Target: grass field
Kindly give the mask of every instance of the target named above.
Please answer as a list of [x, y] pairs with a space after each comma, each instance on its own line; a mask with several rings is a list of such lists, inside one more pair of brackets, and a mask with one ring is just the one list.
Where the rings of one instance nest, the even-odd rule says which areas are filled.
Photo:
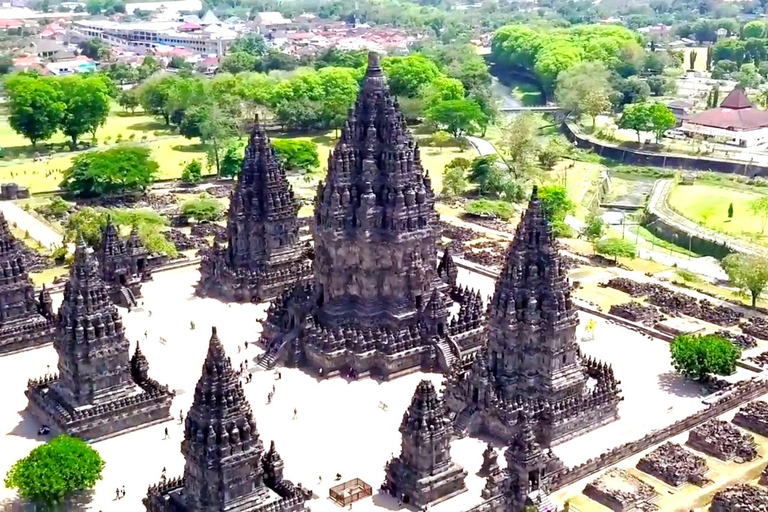
[[[749, 210], [749, 204], [752, 200], [764, 196], [758, 189], [748, 190], [735, 188], [717, 184], [698, 182], [691, 186], [679, 185], [673, 189], [669, 196], [669, 205], [682, 215], [704, 226], [721, 232], [748, 239], [757, 243], [768, 245], [768, 238], [762, 232], [762, 223], [760, 218], [753, 215]], [[728, 218], [727, 214], [730, 203], [734, 205], [734, 215], [732, 219]]]

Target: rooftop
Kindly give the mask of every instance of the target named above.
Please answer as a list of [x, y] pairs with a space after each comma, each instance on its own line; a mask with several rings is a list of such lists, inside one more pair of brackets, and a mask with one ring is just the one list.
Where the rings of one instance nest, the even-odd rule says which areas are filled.
[[743, 89], [737, 87], [723, 100], [719, 107], [691, 115], [687, 123], [735, 131], [748, 131], [768, 127], [768, 111], [759, 110], [751, 104]]

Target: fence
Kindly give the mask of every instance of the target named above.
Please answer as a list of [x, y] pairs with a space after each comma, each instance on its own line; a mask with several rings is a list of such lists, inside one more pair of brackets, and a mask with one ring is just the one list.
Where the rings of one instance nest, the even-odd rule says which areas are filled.
[[329, 495], [332, 500], [341, 506], [345, 506], [367, 497], [372, 496], [372, 487], [357, 477], [354, 479], [333, 487], [329, 491]]

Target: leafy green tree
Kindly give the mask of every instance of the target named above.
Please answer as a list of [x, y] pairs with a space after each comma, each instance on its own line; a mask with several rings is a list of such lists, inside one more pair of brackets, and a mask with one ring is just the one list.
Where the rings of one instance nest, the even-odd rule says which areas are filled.
[[199, 160], [195, 159], [186, 164], [182, 172], [181, 177], [182, 182], [188, 184], [195, 184], [200, 182], [202, 178], [202, 165]]
[[759, 20], [755, 20], [747, 23], [743, 28], [743, 37], [748, 39], [749, 38], [760, 38], [764, 37], [765, 33], [765, 25], [764, 21]]
[[140, 99], [135, 90], [133, 89], [129, 89], [123, 91], [118, 95], [117, 102], [124, 110], [130, 110], [133, 114], [140, 105]]
[[0, 75], [4, 75], [10, 73], [13, 68], [13, 58], [9, 55], [4, 55], [0, 54]]
[[639, 144], [641, 141], [641, 131], [653, 131], [652, 116], [647, 104], [642, 103], [631, 104], [626, 106], [622, 115], [618, 122], [618, 126], [623, 129], [630, 129], [636, 131]]
[[468, 186], [467, 175], [472, 165], [471, 161], [462, 157], [457, 157], [450, 161], [445, 167], [443, 177], [443, 185], [442, 194], [448, 197], [453, 197], [462, 195]]
[[656, 137], [657, 143], [660, 141], [664, 133], [676, 125], [676, 119], [670, 109], [662, 103], [656, 102], [648, 105], [648, 109], [650, 117], [650, 126]]
[[91, 39], [84, 41], [79, 44], [80, 53], [94, 60], [100, 61], [109, 59], [111, 55], [111, 46], [103, 40], [98, 38], [91, 38]]
[[206, 105], [200, 128], [200, 140], [208, 146], [208, 153], [215, 165], [217, 176], [221, 177], [221, 158], [226, 148], [228, 141], [235, 137], [238, 133], [237, 126], [234, 119], [216, 105]]
[[256, 55], [243, 51], [239, 51], [228, 54], [220, 63], [220, 70], [223, 72], [235, 74], [248, 71], [253, 71], [257, 66], [258, 58]]
[[473, 101], [464, 99], [441, 101], [429, 108], [426, 112], [426, 117], [428, 121], [447, 131], [456, 137], [482, 130], [484, 126], [487, 126], [487, 118], [480, 108], [478, 104]]
[[595, 252], [602, 255], [613, 257], [615, 262], [617, 262], [619, 257], [624, 257], [632, 259], [636, 258], [636, 247], [628, 240], [617, 238], [604, 238], [604, 239], [597, 241], [594, 245]]
[[581, 101], [579, 107], [580, 111], [589, 116], [592, 121], [592, 129], [595, 129], [597, 116], [610, 110], [612, 103], [611, 103], [608, 91], [596, 89], [587, 93]]
[[730, 219], [732, 219], [734, 214], [734, 210], [733, 203], [730, 203], [727, 212], [727, 217]]
[[424, 86], [420, 95], [424, 98], [426, 107], [429, 108], [443, 101], [459, 100], [464, 99], [465, 95], [463, 84], [459, 80], [441, 75], [429, 84]]
[[8, 103], [9, 123], [16, 132], [30, 140], [34, 149], [38, 141], [49, 139], [57, 130], [65, 108], [64, 100], [59, 83], [49, 78], [36, 77], [31, 75], [19, 74], [5, 79], [5, 88], [8, 95]]
[[661, 96], [666, 93], [669, 81], [665, 77], [656, 75], [648, 78], [646, 82], [648, 85], [652, 96]]
[[755, 199], [750, 202], [748, 207], [751, 213], [755, 216], [760, 218], [761, 224], [761, 234], [763, 234], [766, 227], [766, 223], [768, 223], [768, 196], [762, 196]]
[[175, 56], [171, 58], [171, 59], [168, 65], [169, 68], [178, 70], [185, 69], [191, 69], [192, 65], [183, 57], [179, 56]]
[[739, 86], [743, 88], [757, 88], [763, 80], [756, 66], [751, 63], [746, 63], [741, 65], [739, 72], [734, 74], [733, 78], [738, 81], [737, 87]]
[[688, 378], [699, 381], [704, 380], [712, 374], [729, 375], [735, 371], [737, 362], [740, 356], [740, 350], [730, 341], [714, 334], [702, 335], [683, 334], [676, 337], [670, 344], [672, 363], [676, 370]]
[[726, 272], [731, 282], [745, 293], [749, 293], [752, 301], [752, 307], [756, 307], [756, 302], [768, 283], [768, 260], [760, 256], [735, 253], [727, 256], [721, 262], [723, 268]]
[[315, 64], [316, 68], [331, 67], [364, 68], [367, 61], [367, 52], [364, 50], [343, 50], [334, 46], [329, 48], [315, 60]]
[[387, 75], [390, 88], [392, 94], [397, 96], [416, 97], [424, 86], [429, 85], [442, 74], [435, 62], [423, 55], [417, 54], [413, 54], [403, 57], [388, 57], [383, 59], [382, 65]]
[[104, 151], [83, 154], [73, 159], [72, 166], [64, 171], [61, 187], [77, 197], [96, 197], [112, 194], [120, 194], [145, 190], [154, 182], [158, 169], [158, 164], [151, 158], [149, 149], [141, 147], [117, 147]]
[[571, 148], [558, 137], [550, 137], [546, 145], [539, 148], [537, 156], [540, 166], [546, 170], [552, 170], [559, 160], [567, 156]]
[[549, 221], [555, 236], [567, 236], [570, 232], [570, 228], [566, 225], [565, 220], [567, 216], [575, 212], [575, 205], [568, 195], [567, 189], [564, 186], [555, 184], [550, 184], [539, 187], [538, 192], [542, 213]]
[[647, 100], [650, 95], [650, 88], [648, 84], [637, 76], [629, 76], [631, 77], [619, 81], [616, 86], [618, 103], [620, 105], [643, 102]]
[[107, 75], [115, 82], [121, 85], [128, 83], [133, 83], [139, 80], [139, 73], [138, 69], [126, 63], [119, 62], [117, 63], [111, 63], [106, 70]]
[[222, 217], [223, 209], [221, 202], [214, 198], [206, 194], [202, 194], [196, 198], [188, 201], [183, 204], [181, 208], [181, 214], [188, 218], [192, 218], [199, 222], [213, 222], [218, 220]]
[[74, 493], [92, 489], [101, 478], [105, 463], [96, 450], [78, 438], [61, 435], [54, 438], [49, 442], [33, 449], [28, 456], [16, 462], [5, 476], [5, 487], [16, 489], [22, 497], [45, 506], [55, 506]]
[[243, 155], [242, 148], [236, 144], [230, 144], [225, 149], [220, 163], [221, 171], [221, 177], [235, 177], [239, 173], [243, 160]]
[[274, 139], [272, 143], [278, 157], [288, 170], [297, 170], [303, 172], [310, 172], [320, 166], [317, 144], [309, 140], [278, 139]]
[[745, 48], [743, 41], [732, 39], [722, 39], [714, 45], [713, 54], [713, 61], [716, 65], [719, 61], [728, 60], [736, 63], [737, 66], [743, 63]]
[[698, 54], [698, 52], [694, 49], [692, 49], [689, 54], [689, 68], [692, 72], [695, 68], [695, 64]]
[[73, 150], [77, 148], [78, 137], [86, 133], [95, 134], [96, 130], [105, 123], [109, 113], [110, 105], [110, 86], [102, 75], [70, 75], [59, 79], [65, 105], [60, 124], [63, 133], [70, 138], [70, 145]]
[[590, 242], [594, 244], [603, 237], [606, 231], [607, 227], [602, 217], [594, 214], [590, 214], [587, 218], [584, 227], [580, 230], [580, 235]]
[[505, 128], [503, 137], [499, 145], [504, 161], [515, 180], [525, 182], [535, 175], [536, 171], [535, 160], [540, 149], [537, 139], [537, 132], [536, 119], [531, 113], [525, 113], [516, 116]]
[[170, 118], [172, 113], [170, 101], [171, 90], [175, 84], [180, 79], [175, 75], [163, 75], [150, 78], [139, 88], [139, 96], [142, 107], [145, 111], [155, 116], [162, 117], [167, 127], [170, 123]]
[[[580, 113], [586, 113], [587, 99], [590, 95], [596, 95], [607, 100], [612, 90], [610, 79], [610, 73], [604, 63], [597, 61], [580, 62], [571, 68], [563, 71], [558, 75], [555, 95], [559, 106]], [[601, 110], [598, 114], [610, 108], [610, 101], [607, 107], [603, 105]]]
[[138, 68], [138, 80], [145, 80], [161, 69], [160, 65], [154, 57], [150, 55], [146, 55], [141, 64]]
[[268, 47], [264, 38], [261, 34], [253, 33], [248, 33], [233, 41], [229, 48], [229, 53], [244, 52], [256, 56], [266, 55]]

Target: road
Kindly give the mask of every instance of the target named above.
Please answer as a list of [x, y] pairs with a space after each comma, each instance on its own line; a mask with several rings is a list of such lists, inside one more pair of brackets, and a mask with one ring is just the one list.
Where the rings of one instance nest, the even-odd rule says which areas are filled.
[[10, 224], [15, 223], [18, 229], [28, 232], [31, 238], [38, 241], [46, 248], [63, 245], [63, 236], [54, 230], [48, 225], [25, 211], [16, 204], [10, 201], [0, 201], [0, 210]]

